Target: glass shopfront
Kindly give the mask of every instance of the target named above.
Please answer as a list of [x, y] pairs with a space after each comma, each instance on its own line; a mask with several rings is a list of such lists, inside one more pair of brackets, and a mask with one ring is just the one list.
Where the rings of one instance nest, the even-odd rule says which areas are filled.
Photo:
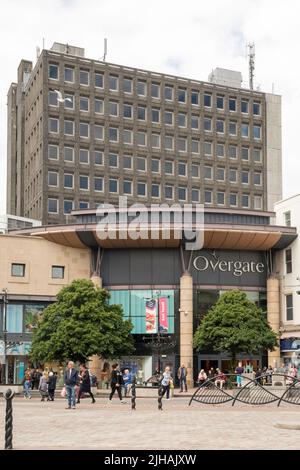
[[[194, 313], [194, 323], [193, 327], [194, 333], [206, 314], [214, 305], [222, 294], [227, 291], [219, 290], [205, 290], [199, 289], [194, 291], [193, 307]], [[223, 371], [229, 371], [231, 358], [228, 354], [222, 353], [217, 353], [213, 351], [200, 351], [199, 354], [194, 356], [194, 375], [195, 381], [200, 370], [203, 369], [207, 372], [211, 368], [218, 368]], [[245, 372], [250, 373], [254, 370], [268, 364], [264, 364], [264, 356], [260, 355], [251, 355], [239, 354], [236, 359], [237, 363], [242, 362]], [[265, 312], [267, 309], [267, 296], [266, 292], [252, 291], [244, 291], [249, 299]]]
[[[44, 309], [49, 304], [38, 302], [19, 302], [8, 299], [6, 314], [6, 325], [4, 325], [3, 304], [1, 305], [0, 316], [0, 383], [15, 384], [19, 384], [22, 382], [26, 368], [31, 365], [28, 360], [31, 344], [31, 337], [38, 320]], [[5, 357], [4, 350], [6, 346], [6, 371], [5, 369], [4, 358]], [[4, 342], [5, 337], [4, 332], [6, 329], [6, 345]]]
[[[124, 318], [129, 319], [133, 325], [132, 334], [134, 335], [135, 349], [134, 355], [129, 357], [121, 357], [120, 362], [121, 368], [129, 368], [131, 372], [136, 374], [138, 383], [146, 382], [154, 373], [160, 361], [161, 370], [165, 365], [166, 358], [171, 354], [173, 364], [176, 350], [179, 344], [179, 316], [178, 312], [179, 306], [179, 291], [170, 289], [134, 289], [132, 290], [110, 290], [109, 304], [118, 304], [122, 306]], [[156, 327], [152, 330], [148, 329], [148, 316], [149, 310], [151, 315], [156, 317], [153, 325]], [[160, 326], [160, 339], [158, 339], [158, 326]], [[165, 317], [162, 317], [162, 309], [164, 309]]]
[[160, 313], [159, 303], [160, 299], [166, 299], [166, 310], [167, 318], [166, 325], [167, 323], [166, 332], [172, 334], [174, 333], [174, 290], [110, 290], [110, 296], [109, 303], [122, 305], [124, 318], [128, 319], [132, 322], [133, 326], [132, 334], [147, 334], [146, 325], [147, 301], [153, 300], [157, 303], [153, 307], [153, 311], [156, 316], [157, 324]]

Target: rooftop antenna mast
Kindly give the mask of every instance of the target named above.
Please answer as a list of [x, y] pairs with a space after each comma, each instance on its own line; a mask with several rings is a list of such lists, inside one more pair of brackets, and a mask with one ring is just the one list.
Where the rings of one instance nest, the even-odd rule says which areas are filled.
[[248, 43], [247, 48], [248, 48], [249, 66], [249, 86], [252, 91], [253, 89], [254, 76], [255, 64], [255, 44], [253, 43]]
[[102, 58], [100, 60], [104, 61], [105, 63], [107, 52], [107, 38], [104, 38], [104, 54]]

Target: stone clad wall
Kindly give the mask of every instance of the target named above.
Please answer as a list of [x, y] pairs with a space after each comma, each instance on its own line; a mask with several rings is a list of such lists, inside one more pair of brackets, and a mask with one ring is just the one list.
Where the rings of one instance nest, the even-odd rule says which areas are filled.
[[[8, 289], [8, 295], [55, 296], [62, 287], [79, 278], [90, 279], [90, 249], [81, 248], [72, 248], [65, 246], [56, 244], [38, 237], [19, 236], [7, 235], [0, 235], [0, 287]], [[11, 277], [11, 264], [16, 263], [25, 264], [25, 277]], [[52, 265], [65, 266], [65, 279], [52, 279], [51, 274]]]

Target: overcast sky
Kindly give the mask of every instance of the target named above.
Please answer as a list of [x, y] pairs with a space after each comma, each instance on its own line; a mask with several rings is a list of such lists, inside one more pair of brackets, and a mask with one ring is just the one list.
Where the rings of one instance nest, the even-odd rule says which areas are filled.
[[300, 131], [300, 51], [299, 44], [300, 22], [300, 2], [293, 0], [214, 0], [209, 2], [201, 0], [10, 0], [0, 0], [0, 62], [1, 66], [0, 81], [0, 213], [5, 213], [6, 181], [6, 95], [11, 82], [16, 81], [17, 68], [22, 58], [35, 61], [37, 45], [41, 48], [45, 38], [45, 48], [50, 48], [54, 41], [85, 47], [87, 58], [98, 59], [103, 55], [103, 38], [108, 37], [108, 52], [107, 61], [129, 66], [143, 68], [205, 81], [213, 68], [220, 67], [241, 71], [244, 81], [248, 85], [248, 69], [246, 55], [246, 42], [255, 42], [256, 56], [255, 85], [265, 92], [272, 92], [272, 83], [276, 94], [282, 94], [283, 169], [284, 197], [300, 192], [300, 154], [297, 142]]

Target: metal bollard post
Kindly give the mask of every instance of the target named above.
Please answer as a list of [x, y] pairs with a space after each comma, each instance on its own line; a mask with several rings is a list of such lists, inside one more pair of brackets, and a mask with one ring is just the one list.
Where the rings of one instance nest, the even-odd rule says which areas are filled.
[[5, 450], [10, 450], [14, 447], [12, 445], [13, 429], [13, 421], [12, 404], [12, 400], [14, 396], [15, 392], [10, 389], [8, 389], [5, 394], [4, 396], [6, 400], [6, 405], [5, 426]]
[[137, 377], [133, 376], [131, 392], [132, 395], [131, 400], [131, 409], [134, 410], [136, 409], [136, 378]]
[[158, 392], [158, 410], [161, 410], [162, 412], [162, 389], [161, 385], [159, 385]]

